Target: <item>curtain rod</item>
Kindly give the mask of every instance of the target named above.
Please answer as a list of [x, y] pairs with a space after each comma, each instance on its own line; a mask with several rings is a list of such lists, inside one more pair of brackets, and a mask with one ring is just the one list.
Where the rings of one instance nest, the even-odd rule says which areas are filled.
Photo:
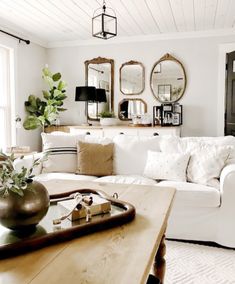
[[99, 70], [93, 67], [90, 67], [88, 68], [103, 74], [104, 72], [105, 71]]
[[25, 42], [27, 45], [30, 44], [30, 41], [17, 36], [2, 30], [0, 30], [0, 32], [1, 32], [15, 38], [19, 40], [20, 43], [22, 41]]

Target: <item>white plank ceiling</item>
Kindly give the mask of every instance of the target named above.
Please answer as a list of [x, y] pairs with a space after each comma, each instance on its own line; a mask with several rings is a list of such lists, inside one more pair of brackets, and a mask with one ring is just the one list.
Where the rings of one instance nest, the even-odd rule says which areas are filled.
[[[169, 34], [176, 33], [202, 31], [217, 30], [230, 30], [235, 33], [235, 0], [106, 0], [106, 5], [114, 9], [118, 19], [118, 37], [130, 37], [146, 35]], [[91, 20], [94, 10], [102, 5], [102, 0], [0, 0], [0, 28], [9, 31], [13, 31], [30, 39], [36, 39], [46, 45], [58, 42], [77, 41], [86, 41], [92, 39], [91, 32]], [[100, 41], [100, 39], [95, 40]]]

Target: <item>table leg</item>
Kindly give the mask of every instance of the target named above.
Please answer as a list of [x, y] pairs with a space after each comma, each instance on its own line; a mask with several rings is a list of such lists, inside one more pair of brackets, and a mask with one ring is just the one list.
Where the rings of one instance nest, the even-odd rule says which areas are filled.
[[159, 246], [159, 248], [156, 254], [154, 264], [153, 271], [154, 269], [154, 276], [158, 278], [160, 281], [160, 283], [164, 283], [164, 278], [166, 266], [166, 262], [164, 256], [165, 258], [166, 250], [165, 239], [165, 235], [163, 235], [161, 242]]

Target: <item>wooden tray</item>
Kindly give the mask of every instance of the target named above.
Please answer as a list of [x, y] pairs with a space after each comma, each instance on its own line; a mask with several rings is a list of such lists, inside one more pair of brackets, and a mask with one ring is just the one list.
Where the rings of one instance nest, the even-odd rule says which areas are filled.
[[[51, 202], [50, 207], [46, 215], [43, 219], [34, 229], [25, 231], [12, 231], [0, 225], [0, 258], [6, 258], [15, 255], [38, 249], [42, 247], [67, 240], [87, 234], [120, 225], [133, 220], [135, 216], [135, 209], [132, 205], [109, 196], [105, 192], [89, 189], [83, 189], [50, 196]], [[70, 220], [66, 219], [59, 225], [53, 225], [53, 220], [62, 216], [57, 205], [57, 202], [75, 192], [79, 192], [83, 194], [88, 194], [90, 193], [97, 194], [111, 201], [111, 212], [109, 213], [93, 216], [91, 222], [86, 222], [85, 218], [71, 222]]]

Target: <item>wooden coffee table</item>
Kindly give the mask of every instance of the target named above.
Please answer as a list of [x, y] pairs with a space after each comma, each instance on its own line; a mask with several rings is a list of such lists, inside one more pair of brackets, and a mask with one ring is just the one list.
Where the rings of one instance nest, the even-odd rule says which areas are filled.
[[[136, 209], [136, 217], [132, 222], [121, 226], [87, 235], [82, 237], [50, 246], [22, 255], [0, 261], [0, 283], [8, 284], [39, 283], [61, 284], [64, 283], [82, 283], [101, 284], [110, 283], [114, 284], [137, 283], [146, 283], [151, 267], [153, 267], [152, 273], [162, 281], [164, 277], [165, 263], [164, 258], [165, 252], [164, 235], [171, 206], [175, 191], [173, 188], [150, 186], [113, 184], [89, 182], [68, 182], [69, 190], [87, 188], [101, 190], [110, 195], [117, 192], [120, 200], [126, 201], [134, 205]], [[45, 183], [50, 193], [58, 193], [64, 191], [64, 183], [55, 181]]]

